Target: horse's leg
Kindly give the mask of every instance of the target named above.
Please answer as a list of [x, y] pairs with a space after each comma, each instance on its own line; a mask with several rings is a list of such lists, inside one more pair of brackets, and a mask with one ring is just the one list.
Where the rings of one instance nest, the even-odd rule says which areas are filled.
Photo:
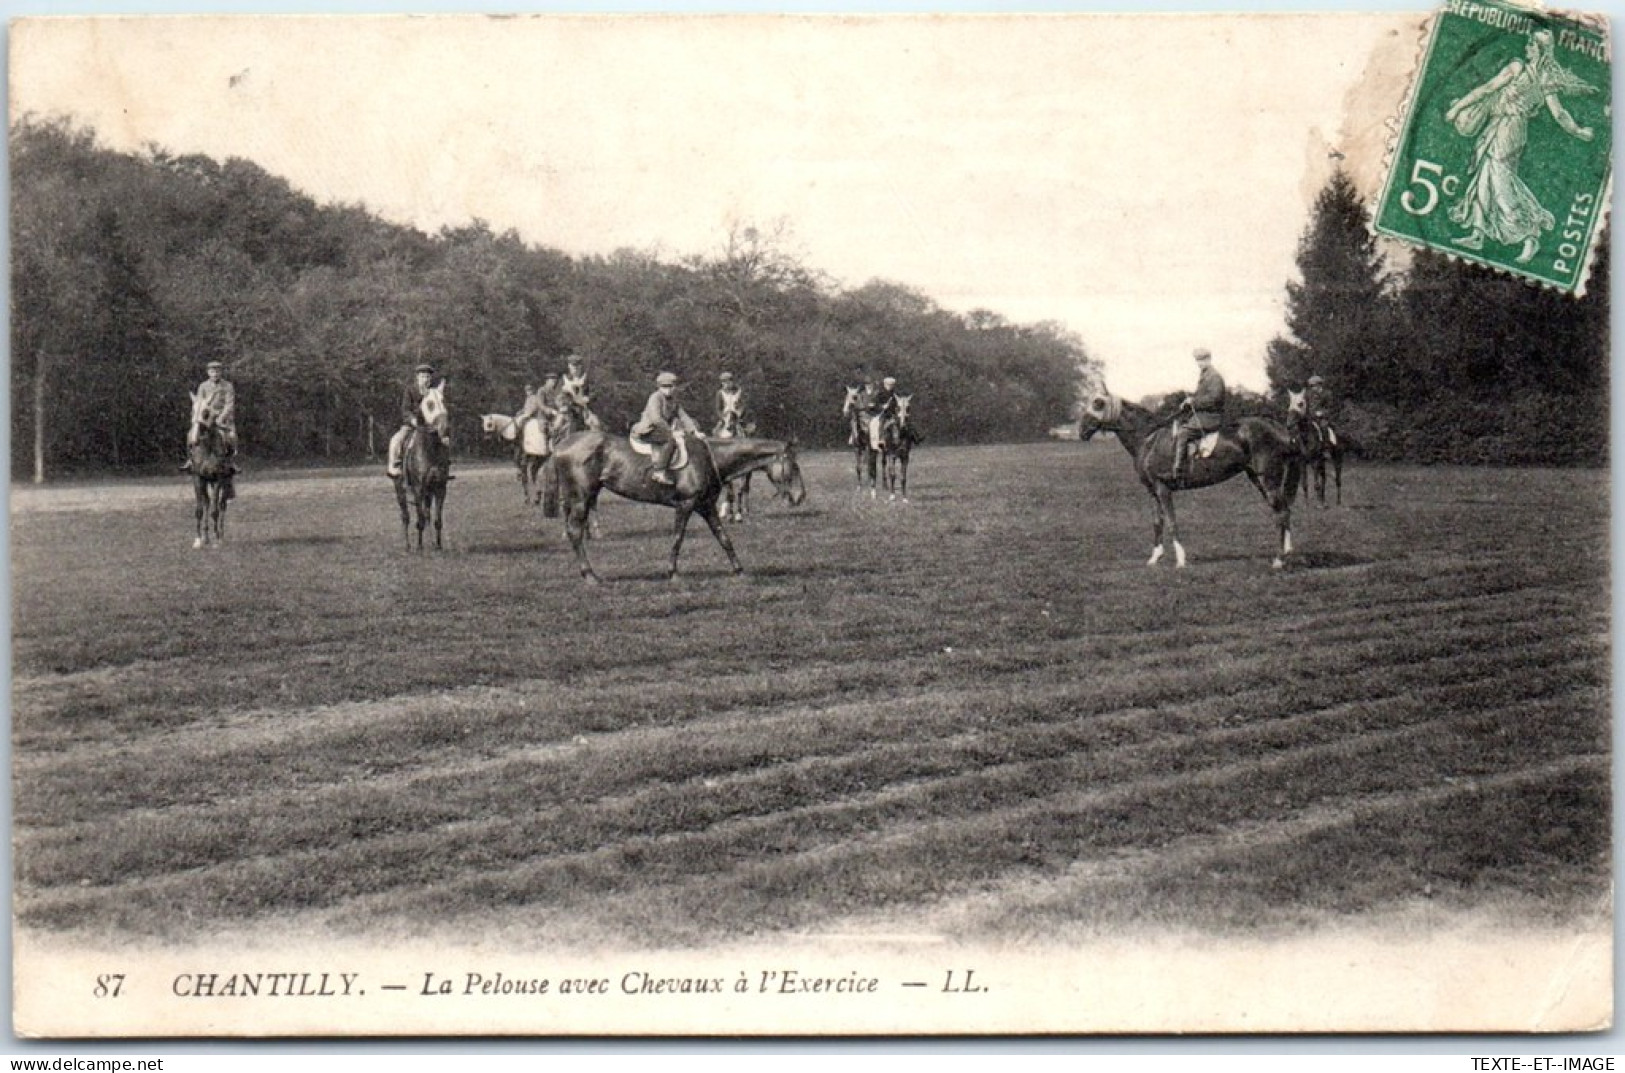
[[1161, 539], [1165, 534], [1174, 551], [1176, 568], [1184, 568], [1187, 564], [1185, 551], [1178, 537], [1177, 522], [1171, 487], [1159, 481], [1154, 489], [1159, 513], [1158, 533], [1159, 545], [1151, 560], [1153, 564], [1161, 557], [1162, 549]]
[[224, 538], [226, 503], [224, 482], [217, 482], [214, 486], [211, 498], [211, 518], [215, 544], [223, 544]]
[[908, 504], [907, 484], [909, 461], [909, 452], [905, 451], [900, 457], [900, 489], [902, 501]]
[[583, 578], [597, 585], [602, 581], [591, 568], [585, 550], [585, 538], [588, 516], [592, 506], [591, 496], [568, 487], [565, 497], [566, 532]]
[[207, 494], [204, 486], [200, 479], [194, 478], [195, 518], [196, 531], [193, 548], [199, 549], [205, 546], [207, 533], [205, 515], [207, 503]]
[[748, 514], [748, 503], [750, 495], [753, 472], [747, 472], [739, 482], [734, 507], [737, 520], [743, 522]]
[[443, 550], [443, 509], [447, 492], [447, 486], [441, 485], [433, 494], [431, 502], [436, 550]]
[[676, 516], [674, 521], [673, 540], [671, 551], [671, 561], [669, 578], [675, 580], [678, 574], [678, 561], [681, 548], [685, 537], [687, 524], [694, 507], [679, 504], [676, 509]]
[[1320, 506], [1324, 509], [1326, 505], [1326, 461], [1324, 452], [1320, 452], [1315, 459], [1314, 468], [1314, 480], [1316, 497]]
[[1341, 449], [1333, 451], [1331, 458], [1335, 485], [1336, 505], [1341, 506], [1341, 484], [1342, 458]]
[[406, 550], [410, 551], [412, 547], [410, 535], [410, 529], [411, 515], [404, 478], [396, 478], [394, 483], [404, 543]]
[[714, 505], [710, 506], [697, 506], [696, 509], [707, 523], [711, 531], [724, 550], [729, 560], [732, 570], [735, 575], [743, 574], [743, 570], [729, 536], [721, 522]]
[[1155, 486], [1148, 485], [1148, 490], [1153, 498], [1153, 547], [1147, 566], [1156, 566], [1162, 559], [1166, 551], [1165, 540], [1165, 517], [1160, 494]]

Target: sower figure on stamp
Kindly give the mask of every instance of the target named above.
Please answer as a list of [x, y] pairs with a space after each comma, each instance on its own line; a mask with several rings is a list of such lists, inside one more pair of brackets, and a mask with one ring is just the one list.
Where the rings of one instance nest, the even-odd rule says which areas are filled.
[[661, 372], [656, 379], [656, 390], [650, 396], [638, 421], [631, 430], [634, 437], [644, 443], [657, 445], [658, 449], [653, 461], [651, 479], [662, 484], [675, 484], [669, 469], [676, 447], [675, 432], [679, 429], [691, 434], [698, 434], [700, 430], [696, 422], [682, 407], [676, 397], [678, 377], [672, 372]]
[[1212, 357], [1207, 349], [1197, 349], [1193, 355], [1199, 369], [1198, 385], [1194, 393], [1181, 404], [1181, 416], [1175, 426], [1173, 442], [1173, 480], [1179, 480], [1188, 467], [1187, 455], [1189, 442], [1221, 427], [1227, 396], [1227, 390], [1223, 378], [1212, 366]]
[[1450, 219], [1470, 232], [1455, 240], [1457, 245], [1474, 250], [1481, 249], [1486, 237], [1507, 245], [1523, 244], [1515, 260], [1521, 264], [1530, 262], [1538, 250], [1541, 235], [1555, 226], [1555, 219], [1518, 174], [1527, 141], [1529, 121], [1544, 107], [1563, 131], [1582, 141], [1591, 141], [1594, 131], [1575, 122], [1559, 100], [1561, 94], [1593, 93], [1597, 90], [1557, 62], [1551, 31], [1541, 30], [1531, 34], [1525, 49], [1527, 64], [1512, 58], [1496, 76], [1453, 103], [1444, 115], [1460, 135], [1476, 136], [1470, 179], [1459, 202], [1450, 209]]
[[[199, 385], [196, 394], [199, 415], [207, 415], [214, 426], [220, 430], [226, 447], [226, 476], [228, 480], [239, 471], [234, 461], [238, 440], [235, 424], [235, 396], [234, 385], [224, 378], [224, 364], [216, 360], [206, 364], [206, 379]], [[189, 452], [199, 441], [199, 422], [194, 419], [189, 424], [186, 443]], [[178, 468], [184, 472], [190, 472], [193, 466], [189, 456]]]
[[[400, 477], [403, 452], [406, 440], [413, 430], [425, 424], [422, 407], [425, 396], [433, 388], [443, 384], [434, 367], [424, 362], [416, 367], [413, 381], [403, 388], [400, 406], [402, 423], [389, 442], [386, 475], [392, 479]], [[446, 447], [451, 447], [449, 435], [445, 439]]]

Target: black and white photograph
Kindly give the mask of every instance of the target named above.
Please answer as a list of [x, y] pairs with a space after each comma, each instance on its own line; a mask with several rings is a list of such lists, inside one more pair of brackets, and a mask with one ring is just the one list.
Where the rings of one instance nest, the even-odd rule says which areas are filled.
[[[1395, 1033], [1606, 1033], [1613, 1025], [1609, 33], [1602, 15], [1457, 0], [1409, 12], [74, 14], [9, 24], [12, 1032], [20, 1039], [1063, 1036]], [[1435, 59], [1442, 26], [1469, 43], [1469, 61]], [[1409, 231], [1375, 226], [1385, 189]], [[1568, 287], [1520, 270], [1561, 261]]]

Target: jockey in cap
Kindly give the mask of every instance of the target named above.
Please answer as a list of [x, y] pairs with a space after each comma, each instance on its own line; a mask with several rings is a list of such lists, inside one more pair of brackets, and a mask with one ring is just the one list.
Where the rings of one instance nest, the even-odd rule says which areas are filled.
[[897, 410], [896, 386], [897, 382], [895, 377], [887, 376], [882, 379], [880, 389], [874, 395], [872, 401], [872, 415], [869, 422], [871, 445], [875, 450], [880, 450], [883, 445], [883, 429], [885, 421], [896, 416]]
[[[393, 434], [389, 444], [386, 475], [393, 479], [401, 476], [401, 465], [406, 439], [413, 429], [423, 426], [422, 405], [425, 397], [430, 390], [445, 383], [433, 366], [423, 362], [414, 369], [414, 379], [403, 388], [400, 404], [402, 426]], [[446, 447], [450, 446], [449, 434], [445, 439]]]
[[717, 417], [716, 427], [720, 435], [725, 428], [729, 415], [733, 415], [735, 424], [731, 434], [737, 434], [741, 431], [744, 420], [743, 390], [738, 386], [731, 372], [724, 371], [719, 374], [719, 385], [715, 398]]
[[1182, 419], [1175, 426], [1174, 445], [1173, 479], [1179, 480], [1186, 465], [1186, 454], [1189, 442], [1221, 427], [1227, 398], [1227, 390], [1223, 378], [1212, 366], [1212, 357], [1208, 349], [1195, 349], [1193, 356], [1199, 368], [1199, 376], [1196, 391], [1181, 404]]
[[[239, 471], [232, 459], [237, 450], [238, 440], [235, 424], [235, 396], [234, 385], [224, 378], [225, 367], [221, 361], [215, 360], [206, 363], [206, 378], [199, 386], [196, 393], [199, 412], [211, 414], [213, 425], [221, 431], [226, 446], [227, 478]], [[189, 424], [186, 442], [189, 450], [198, 443], [199, 429], [197, 420], [193, 419]], [[192, 465], [190, 457], [178, 468], [182, 471], [191, 471]]]
[[656, 379], [656, 390], [650, 395], [640, 418], [632, 427], [632, 435], [643, 441], [660, 445], [653, 463], [651, 478], [658, 483], [670, 485], [676, 483], [668, 470], [676, 447], [674, 435], [678, 428], [694, 434], [699, 434], [699, 426], [681, 406], [676, 397], [679, 380], [675, 373], [661, 372]]

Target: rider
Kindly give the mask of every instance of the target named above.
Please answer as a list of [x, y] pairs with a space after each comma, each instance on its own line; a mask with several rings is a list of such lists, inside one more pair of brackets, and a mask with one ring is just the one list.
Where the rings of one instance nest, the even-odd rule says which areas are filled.
[[[197, 390], [199, 413], [210, 412], [214, 424], [222, 433], [226, 448], [226, 474], [228, 478], [240, 471], [233, 460], [237, 449], [238, 440], [235, 425], [235, 398], [234, 385], [224, 378], [225, 367], [221, 361], [216, 360], [206, 363], [206, 377]], [[195, 419], [190, 422], [186, 441], [188, 450], [197, 444], [199, 435], [198, 423]], [[178, 468], [182, 471], [190, 471], [192, 464], [190, 457]]]
[[870, 425], [871, 446], [878, 450], [882, 447], [884, 424], [888, 418], [895, 418], [898, 411], [898, 404], [896, 390], [897, 381], [895, 377], [887, 376], [882, 379], [879, 391], [873, 395]]
[[849, 446], [857, 447], [859, 440], [860, 431], [867, 428], [872, 411], [875, 389], [870, 375], [860, 371], [855, 374], [852, 381], [847, 387], [851, 410], [847, 415], [849, 422]]
[[[432, 365], [423, 362], [415, 368], [413, 381], [403, 388], [400, 405], [402, 423], [389, 442], [386, 475], [393, 479], [401, 476], [401, 465], [406, 439], [413, 429], [423, 426], [422, 403], [428, 392], [435, 387], [443, 386], [444, 382]], [[445, 438], [446, 446], [450, 446], [450, 435]]]
[[719, 386], [714, 399], [717, 413], [717, 429], [723, 430], [729, 414], [733, 415], [735, 423], [732, 434], [738, 435], [741, 431], [744, 420], [744, 406], [742, 389], [737, 385], [731, 372], [725, 370], [719, 374]]
[[674, 433], [678, 428], [694, 434], [699, 434], [699, 426], [682, 407], [676, 397], [679, 380], [675, 373], [663, 371], [656, 378], [656, 390], [651, 394], [639, 419], [631, 429], [633, 436], [643, 441], [660, 445], [653, 463], [652, 479], [658, 483], [670, 485], [676, 482], [668, 470], [676, 447]]
[[1221, 427], [1227, 395], [1224, 380], [1212, 366], [1212, 356], [1206, 348], [1194, 350], [1194, 357], [1199, 369], [1198, 385], [1194, 393], [1180, 405], [1181, 420], [1175, 424], [1173, 479], [1179, 479], [1186, 464], [1186, 455], [1188, 442]]
[[524, 406], [514, 418], [516, 434], [522, 444], [524, 424], [531, 418], [536, 418], [542, 426], [544, 434], [548, 432], [552, 422], [558, 416], [557, 398], [559, 378], [556, 374], [547, 374], [540, 388], [533, 390], [527, 386]]
[[1317, 374], [1309, 376], [1305, 389], [1305, 404], [1307, 414], [1319, 430], [1321, 435], [1332, 443], [1336, 444], [1336, 435], [1330, 424], [1331, 399], [1324, 386], [1324, 379]]

